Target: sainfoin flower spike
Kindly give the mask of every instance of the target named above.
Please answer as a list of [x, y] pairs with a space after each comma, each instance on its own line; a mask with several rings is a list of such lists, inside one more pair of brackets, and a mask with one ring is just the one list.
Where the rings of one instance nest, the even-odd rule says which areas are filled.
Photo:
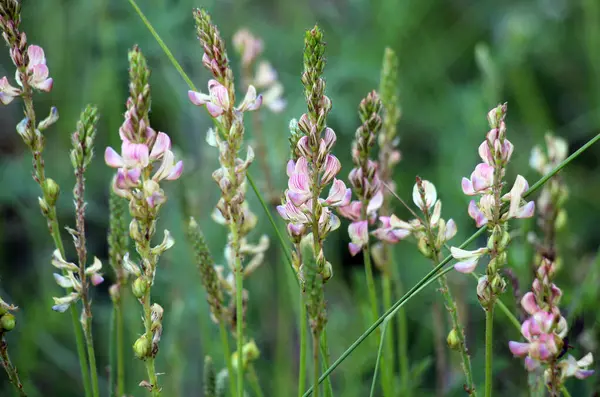
[[105, 152], [105, 160], [108, 166], [118, 169], [113, 181], [113, 189], [116, 194], [127, 199], [132, 220], [129, 226], [129, 234], [135, 245], [140, 258], [137, 264], [127, 253], [123, 259], [123, 268], [135, 278], [132, 284], [132, 290], [142, 307], [145, 332], [138, 338], [133, 347], [136, 357], [145, 361], [148, 378], [139, 384], [156, 395], [161, 394], [154, 363], [158, 351], [163, 328], [162, 324], [163, 308], [151, 301], [151, 288], [154, 282], [158, 261], [161, 255], [173, 246], [174, 241], [169, 232], [165, 229], [163, 241], [156, 246], [152, 246], [152, 239], [156, 231], [156, 224], [161, 207], [167, 201], [167, 197], [161, 186], [165, 180], [177, 180], [183, 172], [183, 163], [175, 160], [175, 156], [171, 149], [171, 141], [167, 133], [157, 132], [151, 128], [149, 121], [150, 100], [149, 71], [145, 58], [137, 46], [129, 52], [130, 94], [126, 104], [125, 120], [118, 133], [122, 141], [121, 154], [109, 147]]
[[558, 305], [562, 296], [562, 291], [552, 282], [556, 271], [556, 264], [544, 257], [537, 270], [532, 289], [524, 295], [521, 301], [521, 305], [529, 317], [522, 323], [521, 332], [526, 342], [509, 341], [509, 348], [513, 355], [525, 358], [524, 362], [525, 368], [529, 371], [533, 371], [539, 368], [543, 369], [546, 382], [551, 392], [557, 392], [568, 377], [583, 379], [593, 374], [594, 370], [589, 369], [593, 362], [593, 357], [590, 352], [578, 361], [570, 354], [561, 359], [562, 352], [569, 347], [565, 345], [565, 337], [568, 331], [568, 325], [566, 319], [562, 316]]

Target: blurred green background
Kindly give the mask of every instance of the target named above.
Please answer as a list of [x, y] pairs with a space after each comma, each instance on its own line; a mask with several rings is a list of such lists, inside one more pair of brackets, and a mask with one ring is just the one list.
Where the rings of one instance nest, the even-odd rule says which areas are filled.
[[[207, 7], [226, 40], [234, 66], [240, 63], [230, 43], [235, 31], [245, 26], [265, 41], [264, 57], [273, 63], [285, 88], [286, 109], [279, 115], [261, 112], [268, 143], [268, 160], [279, 189], [284, 190], [289, 118], [300, 116], [305, 109], [300, 79], [304, 30], [319, 22], [327, 40], [326, 90], [334, 105], [328, 124], [339, 134], [335, 152], [342, 162], [344, 179], [351, 168], [350, 144], [358, 123], [357, 104], [368, 91], [377, 87], [384, 47], [391, 47], [399, 54], [399, 93], [403, 114], [399, 126], [403, 159], [396, 171], [399, 195], [408, 199], [416, 174], [435, 183], [444, 205], [443, 217], [456, 219], [459, 229], [455, 245], [476, 230], [466, 211], [468, 199], [460, 190], [460, 177], [469, 174], [478, 160], [477, 149], [487, 130], [486, 111], [501, 101], [508, 101], [508, 136], [516, 146], [507, 179], [521, 173], [532, 183], [539, 177], [528, 165], [530, 149], [550, 130], [568, 140], [571, 153], [600, 131], [600, 1], [592, 0], [481, 1], [477, 0], [346, 0], [302, 1], [248, 0], [234, 1], [140, 0], [140, 6], [197, 86], [203, 90], [209, 77], [201, 63], [202, 51], [197, 41], [191, 11], [193, 7]], [[152, 126], [170, 134], [187, 167], [181, 180], [168, 186], [169, 202], [164, 208], [160, 226], [172, 231], [178, 243], [161, 260], [153, 295], [165, 309], [165, 327], [157, 367], [166, 396], [201, 396], [202, 358], [208, 353], [222, 366], [216, 326], [210, 320], [199, 277], [183, 232], [188, 215], [197, 217], [217, 262], [222, 263], [225, 230], [209, 218], [219, 192], [209, 175], [217, 166], [216, 151], [204, 142], [210, 118], [187, 101], [187, 87], [126, 0], [46, 0], [42, 2], [24, 1], [22, 26], [30, 42], [44, 47], [54, 85], [53, 92], [35, 97], [37, 113], [44, 116], [52, 104], [58, 107], [61, 120], [47, 132], [46, 172], [62, 186], [58, 215], [63, 226], [74, 226], [72, 198], [73, 175], [67, 152], [78, 115], [87, 102], [97, 104], [101, 114], [95, 156], [87, 180], [89, 253], [104, 259], [106, 282], [98, 288], [94, 298], [94, 330], [102, 377], [106, 379], [110, 301], [106, 290], [114, 278], [107, 264], [108, 185], [113, 171], [104, 165], [102, 153], [107, 145], [117, 146], [127, 92], [127, 50], [138, 43], [152, 68]], [[82, 388], [69, 318], [51, 310], [51, 296], [58, 294], [50, 263], [52, 246], [37, 204], [39, 188], [31, 178], [31, 158], [14, 127], [21, 117], [20, 103], [0, 107], [0, 297], [19, 306], [17, 331], [8, 336], [11, 353], [31, 396], [82, 396]], [[591, 350], [597, 357], [600, 326], [597, 320], [600, 273], [597, 253], [600, 230], [599, 146], [594, 146], [563, 171], [571, 193], [567, 206], [569, 223], [559, 237], [564, 265], [557, 282], [565, 293], [561, 306], [571, 322], [571, 342], [576, 358]], [[288, 269], [273, 237], [265, 264], [245, 284], [250, 290], [249, 332], [262, 351], [257, 366], [267, 396], [290, 396], [296, 389], [298, 342]], [[348, 256], [345, 223], [326, 244], [336, 275], [326, 287], [332, 359], [336, 357], [370, 325], [361, 259]], [[434, 395], [436, 377], [431, 306], [441, 298], [432, 287], [407, 304], [410, 359], [415, 396]], [[495, 331], [495, 395], [526, 395], [527, 376], [520, 359], [511, 358], [507, 343], [520, 337], [499, 311]], [[378, 343], [374, 335], [334, 372], [333, 383], [339, 397], [367, 396]], [[468, 341], [477, 383], [483, 386], [483, 313], [476, 299], [474, 280], [452, 273], [451, 285], [464, 304]], [[396, 266], [408, 288], [429, 271], [431, 265], [409, 242], [396, 245]], [[524, 244], [523, 232], [518, 231], [509, 260], [524, 292], [531, 281], [531, 249]], [[445, 396], [464, 395], [458, 356], [450, 351]], [[143, 365], [128, 353], [128, 390], [131, 395], [146, 395], [136, 384], [143, 378]], [[573, 396], [589, 396], [600, 390], [598, 376], [566, 383]], [[131, 343], [142, 330], [138, 305], [129, 299], [128, 335]], [[256, 235], [272, 232], [253, 192], [248, 192], [249, 201], [260, 219]], [[15, 73], [6, 49], [0, 55], [0, 76]], [[4, 373], [0, 375], [0, 396], [12, 395]], [[255, 163], [250, 171], [264, 189], [260, 168]], [[503, 299], [511, 309], [517, 307], [510, 288]], [[397, 214], [406, 219], [410, 215], [398, 204]], [[531, 221], [514, 223], [526, 229], [534, 226]], [[252, 130], [249, 124], [247, 138], [252, 145]]]

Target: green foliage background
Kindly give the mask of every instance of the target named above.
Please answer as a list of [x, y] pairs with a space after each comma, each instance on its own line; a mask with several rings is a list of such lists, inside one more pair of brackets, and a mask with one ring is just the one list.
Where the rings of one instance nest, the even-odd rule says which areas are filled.
[[[408, 199], [416, 174], [435, 183], [444, 205], [444, 216], [456, 219], [459, 229], [457, 244], [475, 230], [465, 210], [469, 200], [460, 191], [460, 177], [470, 173], [477, 160], [477, 148], [487, 130], [486, 111], [501, 101], [508, 101], [508, 134], [516, 149], [507, 179], [521, 173], [532, 183], [539, 177], [527, 166], [530, 150], [550, 130], [568, 140], [571, 153], [600, 130], [600, 2], [593, 0], [482, 1], [478, 0], [351, 0], [299, 1], [247, 0], [234, 1], [146, 0], [139, 4], [197, 86], [204, 88], [209, 75], [201, 65], [202, 51], [196, 39], [191, 13], [192, 7], [206, 6], [230, 46], [230, 59], [240, 65], [229, 43], [234, 32], [243, 25], [265, 39], [265, 56], [275, 66], [285, 87], [288, 106], [280, 116], [263, 112], [270, 162], [279, 189], [284, 190], [288, 119], [300, 116], [305, 108], [300, 81], [304, 30], [319, 22], [328, 41], [327, 92], [334, 104], [329, 123], [339, 136], [335, 151], [342, 162], [344, 178], [350, 168], [350, 143], [358, 123], [357, 102], [377, 85], [384, 47], [391, 46], [400, 56], [400, 97], [403, 115], [399, 125], [403, 158], [396, 171], [399, 194]], [[74, 180], [67, 152], [78, 115], [87, 102], [98, 104], [101, 115], [94, 159], [88, 177], [88, 237], [90, 254], [106, 259], [107, 191], [112, 172], [101, 159], [106, 145], [116, 146], [127, 92], [127, 50], [137, 43], [149, 59], [153, 97], [151, 120], [156, 129], [169, 132], [186, 165], [184, 176], [167, 188], [170, 199], [163, 212], [162, 225], [172, 231], [177, 242], [160, 264], [153, 295], [165, 309], [165, 329], [157, 364], [166, 396], [200, 396], [203, 355], [210, 354], [222, 366], [216, 325], [212, 324], [184, 233], [184, 222], [190, 214], [198, 218], [217, 262], [221, 262], [225, 231], [209, 218], [219, 193], [209, 175], [217, 164], [215, 151], [204, 143], [205, 132], [211, 123], [205, 112], [188, 103], [186, 85], [126, 1], [121, 0], [23, 0], [23, 26], [30, 42], [44, 47], [54, 85], [53, 93], [36, 96], [36, 111], [42, 116], [54, 104], [62, 117], [47, 133], [46, 170], [62, 187], [58, 213], [62, 226], [74, 225], [71, 190]], [[38, 187], [30, 178], [31, 159], [14, 128], [21, 116], [20, 105], [0, 107], [0, 296], [19, 306], [17, 330], [8, 336], [12, 356], [32, 396], [81, 396], [82, 391], [70, 320], [51, 310], [51, 296], [58, 294], [50, 266], [51, 242], [37, 205]], [[598, 310], [600, 263], [597, 259], [600, 212], [599, 147], [592, 147], [563, 172], [571, 192], [567, 207], [570, 222], [560, 236], [563, 265], [558, 281], [565, 294], [561, 303], [572, 325], [572, 343], [577, 357], [590, 350], [598, 357]], [[294, 394], [298, 344], [294, 313], [295, 289], [274, 237], [266, 262], [245, 284], [250, 290], [249, 332], [262, 351], [257, 367], [268, 397]], [[326, 289], [330, 319], [328, 331], [334, 359], [370, 325], [361, 260], [347, 255], [345, 225], [327, 242], [335, 274]], [[409, 322], [409, 352], [415, 396], [434, 394], [435, 366], [431, 304], [441, 298], [432, 288], [406, 305]], [[521, 360], [512, 358], [506, 344], [520, 335], [498, 311], [494, 351], [497, 395], [525, 395], [527, 379]], [[378, 343], [374, 335], [332, 375], [339, 397], [367, 396]], [[481, 389], [483, 378], [483, 313], [477, 302], [473, 279], [452, 274], [452, 286], [465, 305], [468, 340], [476, 378]], [[98, 288], [94, 300], [94, 327], [101, 376], [106, 379], [110, 301], [106, 291], [113, 277], [105, 260], [106, 282]], [[409, 242], [397, 245], [397, 268], [409, 288], [432, 267]], [[509, 259], [524, 291], [531, 281], [531, 249], [523, 237], [535, 224], [523, 221]], [[449, 396], [464, 395], [458, 357], [449, 352], [453, 365], [447, 376]], [[130, 369], [127, 375], [129, 394], [142, 396], [146, 393], [135, 385], [143, 378], [143, 366], [128, 353]], [[588, 396], [600, 389], [598, 376], [584, 381], [568, 381], [572, 396]], [[141, 333], [139, 306], [129, 298], [128, 336], [131, 342]], [[252, 192], [248, 193], [253, 210], [260, 216], [259, 232], [273, 234]], [[6, 49], [0, 55], [0, 76], [15, 73]], [[0, 396], [13, 393], [5, 377], [0, 374]], [[516, 308], [511, 289], [503, 297], [509, 307]], [[260, 168], [255, 164], [250, 170], [260, 184]], [[397, 205], [397, 214], [407, 219], [407, 211]]]

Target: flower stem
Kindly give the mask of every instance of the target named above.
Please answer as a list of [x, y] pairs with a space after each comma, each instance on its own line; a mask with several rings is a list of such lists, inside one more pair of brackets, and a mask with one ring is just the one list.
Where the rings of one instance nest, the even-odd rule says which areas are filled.
[[111, 312], [109, 334], [109, 340], [108, 344], [109, 348], [108, 384], [108, 393], [109, 397], [115, 397], [115, 370], [116, 366], [115, 362], [116, 340], [116, 305], [113, 305], [113, 308]]
[[312, 332], [313, 352], [313, 384], [312, 391], [313, 397], [319, 397], [319, 387], [320, 381], [319, 377], [320, 371], [320, 338], [318, 333]]
[[125, 395], [125, 376], [124, 347], [124, 331], [123, 308], [123, 304], [122, 299], [125, 297], [121, 296], [118, 303], [114, 307], [116, 319], [116, 346], [117, 368], [117, 388], [118, 396], [122, 396]]
[[[237, 391], [239, 397], [244, 397], [244, 380], [243, 357], [242, 353], [244, 341], [244, 336], [243, 301], [243, 271], [240, 258], [239, 257], [239, 245], [237, 241], [233, 244], [235, 259], [235, 274], [236, 296], [236, 325], [237, 347]], [[236, 232], [233, 236], [236, 241], [237, 239], [237, 229]], [[235, 225], [234, 227], [231, 229], [235, 229]]]
[[[155, 368], [155, 359], [153, 354], [150, 354], [145, 360], [145, 364], [150, 385], [151, 391], [153, 397], [159, 397], [161, 389], [158, 385], [158, 381]], [[152, 312], [150, 303], [151, 297], [150, 288], [149, 288], [145, 295], [143, 304], [144, 312], [144, 318], [145, 332], [146, 337], [150, 342], [152, 339]]]
[[[325, 326], [320, 337], [321, 343], [320, 342], [324, 371], [328, 368], [330, 364], [327, 330]], [[331, 381], [328, 377], [325, 381], [324, 389], [324, 393], [325, 397], [333, 397], [333, 390]]]
[[491, 397], [492, 395], [493, 374], [492, 370], [493, 338], [493, 323], [494, 305], [490, 302], [489, 308], [486, 312], [486, 319], [485, 342], [485, 397]]
[[22, 384], [19, 378], [18, 373], [11, 361], [8, 352], [8, 346], [1, 332], [0, 335], [0, 361], [6, 372], [9, 378], [9, 381], [14, 385], [18, 392], [20, 397], [27, 397]]
[[260, 385], [258, 377], [255, 370], [254, 366], [250, 363], [248, 367], [247, 375], [251, 386], [253, 390], [256, 397], [264, 397], [264, 394]]
[[[410, 382], [408, 352], [408, 334], [406, 312], [402, 307], [398, 312], [397, 318], [398, 332], [398, 352], [399, 366], [402, 388], [405, 396], [410, 397], [412, 393]], [[396, 274], [394, 282], [397, 297], [401, 297], [404, 296], [404, 287], [400, 275]], [[390, 249], [390, 255], [392, 255], [393, 250]], [[390, 263], [393, 263], [393, 261], [390, 256]], [[391, 305], [385, 307], [393, 307]]]
[[84, 329], [84, 335], [86, 343], [87, 351], [89, 359], [89, 364], [91, 376], [93, 396], [98, 397], [100, 396], [99, 390], [97, 369], [95, 356], [95, 352], [93, 344], [93, 339], [91, 327], [92, 325], [91, 317], [89, 317], [85, 320]]
[[371, 386], [369, 397], [374, 397], [375, 395], [376, 383], [378, 371], [382, 355], [382, 352], [385, 341], [386, 332], [389, 321], [387, 318], [382, 324], [381, 329], [381, 334], [379, 346], [375, 366], [374, 373]]
[[219, 327], [222, 346], [227, 369], [229, 375], [228, 377], [230, 385], [230, 396], [235, 397], [236, 395], [236, 387], [235, 380], [233, 376], [233, 367], [231, 359], [231, 354], [230, 350], [229, 345], [228, 335], [225, 322], [224, 320], [219, 320]]
[[[382, 376], [386, 385], [393, 386], [394, 376], [394, 355], [393, 336], [391, 332], [386, 334], [384, 352], [386, 363], [386, 371], [382, 373]], [[382, 299], [383, 307], [390, 307], [392, 304], [392, 282], [388, 269], [386, 269], [381, 273], [382, 295]]]
[[307, 318], [306, 307], [301, 289], [300, 292], [300, 314], [299, 318], [300, 332], [300, 348], [298, 384], [298, 397], [302, 397], [306, 383], [306, 358], [307, 336], [308, 331], [307, 328]]

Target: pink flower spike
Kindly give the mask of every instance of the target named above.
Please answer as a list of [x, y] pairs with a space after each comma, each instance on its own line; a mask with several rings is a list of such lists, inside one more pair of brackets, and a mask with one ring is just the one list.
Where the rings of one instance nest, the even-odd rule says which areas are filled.
[[509, 343], [509, 348], [511, 352], [514, 356], [521, 357], [522, 357], [528, 354], [530, 345], [529, 343], [523, 343], [511, 341]]
[[155, 142], [150, 153], [150, 159], [153, 160], [159, 159], [165, 152], [171, 148], [171, 141], [169, 137], [166, 133], [159, 132]]
[[123, 167], [124, 163], [123, 158], [111, 147], [107, 147], [105, 151], [105, 161], [108, 166], [115, 168]]
[[325, 161], [324, 166], [324, 172], [321, 178], [321, 185], [327, 185], [339, 172], [341, 168], [341, 163], [334, 155], [328, 154]]
[[335, 178], [331, 187], [327, 199], [323, 202], [329, 206], [339, 207], [348, 205], [350, 203], [351, 195], [351, 190], [346, 188], [346, 186], [343, 181]]

